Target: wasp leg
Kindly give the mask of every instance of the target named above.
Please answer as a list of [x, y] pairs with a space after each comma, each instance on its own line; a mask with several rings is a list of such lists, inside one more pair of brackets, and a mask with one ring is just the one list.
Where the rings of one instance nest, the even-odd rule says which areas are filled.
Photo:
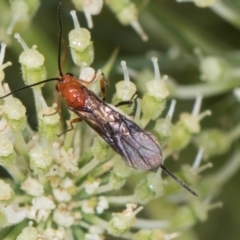
[[131, 106], [133, 104], [135, 96], [136, 98], [137, 96], [137, 92], [135, 92], [131, 98], [131, 99], [126, 101], [122, 101], [114, 105], [115, 107], [124, 106], [122, 105], [127, 105]]
[[101, 72], [100, 75], [101, 75], [100, 82], [100, 87], [102, 95], [102, 101], [104, 101], [105, 103], [106, 97], [106, 87], [107, 81], [104, 75], [105, 74]]
[[70, 122], [70, 128], [57, 135], [59, 137], [65, 133], [70, 131], [74, 129], [74, 128], [73, 124], [76, 123], [80, 122], [83, 120], [80, 118], [74, 118], [76, 119], [72, 119]]
[[61, 99], [61, 96], [59, 95], [58, 94], [57, 107], [56, 111], [50, 114], [43, 114], [43, 117], [48, 116], [52, 116], [53, 115], [61, 112], [61, 101], [60, 103]]

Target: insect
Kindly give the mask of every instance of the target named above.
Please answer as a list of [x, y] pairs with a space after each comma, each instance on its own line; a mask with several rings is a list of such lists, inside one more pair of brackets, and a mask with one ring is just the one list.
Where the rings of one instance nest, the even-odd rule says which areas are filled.
[[[59, 93], [59, 99], [63, 98], [69, 110], [77, 114], [78, 118], [71, 120], [70, 124], [71, 128], [66, 131], [73, 130], [73, 123], [84, 121], [102, 137], [124, 160], [127, 165], [133, 168], [143, 170], [155, 170], [160, 167], [164, 171], [183, 187], [193, 195], [198, 196], [196, 192], [195, 192], [166, 168], [163, 164], [163, 158], [161, 148], [154, 135], [153, 134], [142, 129], [134, 122], [104, 102], [105, 98], [105, 79], [103, 75], [100, 80], [100, 85], [103, 96], [102, 100], [86, 86], [89, 84], [82, 80], [77, 78], [72, 73], [62, 74], [60, 59], [61, 53], [61, 48], [62, 28], [60, 12], [60, 6], [59, 4], [58, 13], [58, 20], [60, 28], [58, 44], [58, 61], [59, 77], [47, 79], [37, 83], [23, 87], [1, 97], [0, 99], [4, 98], [18, 91], [50, 81], [57, 81], [56, 85], [56, 89]], [[118, 103], [118, 106], [129, 102]]]

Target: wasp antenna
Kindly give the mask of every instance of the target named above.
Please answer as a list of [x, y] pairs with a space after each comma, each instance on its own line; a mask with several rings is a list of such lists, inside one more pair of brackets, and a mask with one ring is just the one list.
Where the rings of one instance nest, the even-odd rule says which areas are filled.
[[61, 14], [61, 1], [58, 6], [58, 17], [59, 29], [60, 27], [59, 32], [58, 47], [58, 63], [59, 75], [62, 76], [63, 76], [62, 70], [61, 67], [61, 47], [62, 33], [62, 29]]
[[52, 78], [44, 80], [40, 82], [39, 82], [26, 86], [22, 87], [18, 89], [14, 90], [11, 92], [5, 95], [0, 97], [0, 99], [2, 99], [15, 93], [19, 91], [33, 87], [41, 84], [47, 82], [57, 80], [59, 81], [61, 79], [57, 78]]
[[171, 177], [179, 184], [188, 191], [195, 196], [199, 197], [198, 196], [198, 194], [194, 191], [187, 185], [178, 178], [169, 170], [163, 165], [160, 165], [160, 166], [164, 171], [166, 173]]

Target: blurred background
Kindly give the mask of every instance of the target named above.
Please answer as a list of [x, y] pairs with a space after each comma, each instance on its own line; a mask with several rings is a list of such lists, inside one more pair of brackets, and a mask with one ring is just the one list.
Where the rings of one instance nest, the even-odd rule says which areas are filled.
[[[202, 129], [215, 128], [228, 132], [240, 123], [240, 103], [234, 95], [233, 90], [240, 85], [240, 63], [240, 0], [234, 0], [218, 1], [217, 7], [201, 8], [196, 6], [193, 2], [185, 3], [179, 3], [174, 0], [143, 0], [135, 2], [139, 10], [139, 22], [149, 37], [148, 41], [144, 42], [130, 26], [124, 26], [119, 23], [114, 14], [105, 5], [99, 15], [93, 16], [93, 22], [94, 26], [91, 30], [92, 41], [94, 42], [95, 56], [92, 67], [96, 69], [102, 68], [117, 48], [119, 52], [112, 68], [108, 75], [109, 85], [107, 89], [107, 100], [110, 101], [114, 90], [115, 83], [123, 78], [120, 70], [120, 60], [125, 60], [130, 68], [138, 72], [140, 78], [149, 77], [147, 73], [152, 71], [151, 56], [158, 56], [161, 74], [168, 74], [179, 86], [191, 86], [201, 83], [209, 83], [201, 78], [200, 57], [193, 50], [199, 47], [202, 57], [213, 56], [223, 61], [228, 69], [212, 84], [221, 85], [222, 81], [233, 82], [220, 90], [210, 92], [203, 97], [202, 111], [208, 109], [212, 110], [212, 116], [204, 118], [201, 123]], [[223, 207], [210, 211], [206, 221], [197, 223], [185, 239], [202, 239], [235, 240], [240, 238], [240, 200], [240, 172], [237, 168], [236, 171], [215, 196], [213, 201], [219, 201], [223, 202]], [[36, 44], [39, 50], [45, 57], [45, 62], [49, 78], [55, 76], [58, 72], [57, 65], [58, 35], [57, 8], [59, 1], [55, 0], [42, 0], [39, 8], [29, 25], [19, 27], [18, 31], [29, 47]], [[14, 64], [5, 70], [6, 77], [5, 81], [9, 83], [11, 90], [15, 89], [23, 85], [18, 57], [22, 50], [20, 46], [12, 36], [6, 36], [1, 28], [0, 40], [7, 42], [5, 61], [10, 61]], [[217, 154], [209, 159], [213, 163], [214, 167], [203, 172], [202, 178], [220, 169], [231, 157], [235, 150], [240, 148], [240, 143], [238, 138], [231, 145], [228, 151], [221, 154]], [[191, 112], [195, 97], [186, 93], [179, 95], [173, 92], [171, 98], [175, 98], [177, 102], [176, 112], [174, 113], [173, 122], [177, 121], [179, 114], [184, 111]], [[169, 159], [167, 164], [173, 172], [178, 169], [181, 164], [193, 162], [198, 148], [191, 144], [179, 154], [179, 161]], [[70, 0], [62, 0], [62, 10], [63, 38], [68, 46], [68, 32], [74, 28], [69, 11], [75, 8]], [[33, 101], [29, 101], [29, 96], [33, 95], [30, 90], [16, 94], [27, 108], [28, 120], [33, 129], [37, 129], [37, 121]], [[157, 199], [146, 205], [143, 214], [145, 218], [154, 219], [162, 218], [155, 208], [162, 208]], [[68, 48], [65, 48], [67, 55], [62, 72], [72, 72], [78, 75], [79, 70], [73, 65]], [[6, 25], [9, 5], [8, 0], [1, 0], [0, 19], [2, 26]], [[54, 83], [49, 83], [44, 88], [44, 93], [50, 105], [54, 99]], [[87, 27], [86, 20], [83, 13], [77, 12], [81, 27]], [[136, 83], [139, 87], [141, 96], [141, 83]], [[234, 76], [230, 75], [232, 71], [237, 73]]]

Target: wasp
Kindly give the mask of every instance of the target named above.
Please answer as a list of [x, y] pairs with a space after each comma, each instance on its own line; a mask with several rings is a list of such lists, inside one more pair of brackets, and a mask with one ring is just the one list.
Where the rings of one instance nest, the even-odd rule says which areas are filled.
[[[56, 85], [56, 89], [59, 93], [59, 100], [63, 98], [69, 110], [74, 112], [78, 117], [70, 121], [70, 127], [67, 131], [74, 129], [73, 124], [81, 121], [85, 122], [94, 130], [110, 145], [113, 150], [121, 156], [126, 164], [130, 167], [141, 170], [157, 170], [159, 167], [193, 195], [198, 196], [196, 192], [179, 179], [169, 170], [163, 165], [163, 157], [161, 148], [155, 136], [151, 133], [142, 129], [134, 122], [111, 106], [105, 103], [105, 83], [106, 81], [103, 74], [100, 80], [100, 86], [103, 96], [101, 100], [93, 91], [88, 89], [89, 82], [79, 79], [70, 73], [64, 74], [62, 73], [60, 60], [61, 50], [62, 26], [60, 12], [60, 6], [59, 4], [58, 13], [58, 19], [60, 30], [58, 44], [58, 61], [59, 77], [47, 79], [37, 83], [20, 88], [9, 93], [4, 96], [0, 97], [0, 99], [4, 98], [18, 91], [41, 84], [45, 82], [53, 81], [57, 81]], [[117, 106], [131, 102], [131, 100], [117, 104]], [[58, 110], [52, 114], [58, 113], [60, 104], [58, 104]]]

